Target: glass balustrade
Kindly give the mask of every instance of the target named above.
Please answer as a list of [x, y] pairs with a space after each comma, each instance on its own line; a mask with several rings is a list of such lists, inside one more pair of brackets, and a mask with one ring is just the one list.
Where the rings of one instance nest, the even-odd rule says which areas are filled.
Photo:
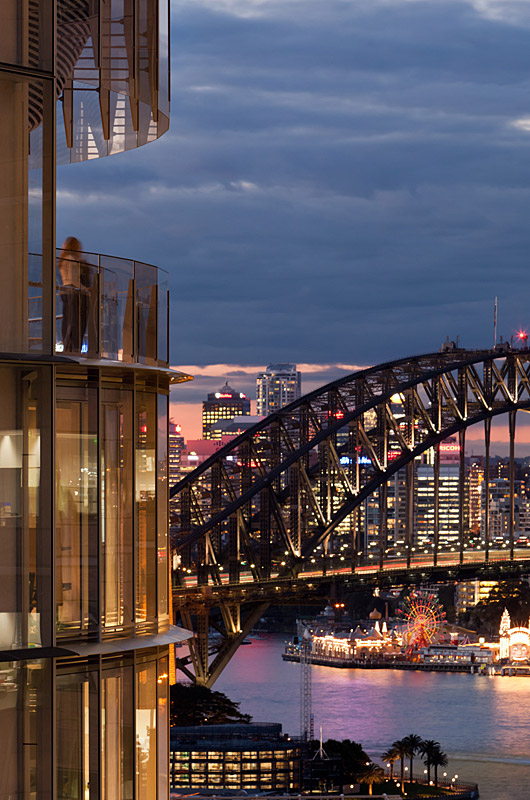
[[[58, 251], [56, 259], [55, 312], [55, 353], [73, 356], [159, 366], [168, 366], [169, 287], [168, 276], [165, 271], [151, 265], [131, 260], [85, 252]], [[25, 341], [21, 342], [16, 352], [44, 353], [44, 312], [42, 273], [42, 256], [30, 253], [28, 260], [27, 317]]]

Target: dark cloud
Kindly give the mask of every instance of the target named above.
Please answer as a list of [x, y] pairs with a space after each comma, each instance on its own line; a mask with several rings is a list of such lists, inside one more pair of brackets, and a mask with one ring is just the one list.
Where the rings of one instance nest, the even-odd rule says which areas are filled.
[[179, 0], [173, 4], [173, 82], [171, 131], [158, 142], [131, 153], [59, 170], [58, 237], [76, 231], [87, 248], [167, 266], [172, 279], [172, 362], [251, 364], [272, 361], [374, 363], [396, 356], [436, 349], [447, 334], [468, 346], [491, 344], [493, 296], [499, 295], [499, 329], [506, 335], [530, 321], [525, 292], [529, 244], [530, 176], [530, 16], [523, 3], [489, 0], [343, 0], [274, 2]]

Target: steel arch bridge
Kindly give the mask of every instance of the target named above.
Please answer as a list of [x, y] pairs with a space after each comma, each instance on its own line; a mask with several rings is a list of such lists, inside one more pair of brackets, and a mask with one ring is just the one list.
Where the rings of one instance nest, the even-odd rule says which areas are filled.
[[[348, 375], [303, 397], [253, 426], [185, 477], [170, 492], [177, 508], [178, 524], [171, 529], [174, 554], [174, 611], [186, 626], [197, 628], [188, 659], [177, 665], [196, 681], [211, 686], [235, 650], [271, 602], [298, 602], [320, 591], [329, 594], [331, 583], [396, 582], [476, 575], [514, 574], [527, 567], [528, 550], [517, 550], [514, 538], [514, 454], [517, 410], [530, 410], [530, 351], [502, 347], [492, 351], [451, 350], [393, 361]], [[484, 485], [489, 488], [491, 419], [499, 414], [508, 414], [510, 455], [508, 533], [502, 544], [493, 540], [490, 529], [489, 496], [485, 503], [484, 536], [480, 540], [470, 529], [464, 502], [465, 437], [468, 427], [483, 423], [485, 444]], [[459, 438], [459, 499], [456, 530], [449, 532], [440, 512], [440, 444], [451, 435]], [[432, 504], [421, 522], [417, 516], [415, 465], [420, 457], [432, 464]], [[209, 631], [213, 623], [218, 629], [217, 641], [212, 643]], [[393, 492], [389, 508], [389, 486]]]

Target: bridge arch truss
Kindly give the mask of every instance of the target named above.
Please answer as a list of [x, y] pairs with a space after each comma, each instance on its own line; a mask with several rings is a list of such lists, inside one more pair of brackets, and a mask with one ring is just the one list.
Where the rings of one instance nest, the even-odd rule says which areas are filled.
[[[214, 597], [249, 584], [262, 588], [273, 583], [372, 570], [410, 570], [416, 565], [462, 564], [469, 558], [487, 563], [515, 559], [514, 455], [517, 412], [530, 410], [530, 352], [508, 348], [504, 351], [456, 351], [430, 354], [390, 362], [351, 374], [303, 397], [244, 432], [172, 488], [177, 521], [171, 532], [176, 555], [175, 596], [181, 598], [192, 589]], [[501, 547], [492, 539], [489, 521], [489, 498], [484, 502], [485, 534], [481, 538], [469, 528], [464, 501], [465, 449], [466, 432], [472, 424], [484, 426], [484, 487], [490, 487], [491, 419], [507, 413], [509, 424], [509, 531]], [[449, 535], [440, 514], [440, 444], [450, 437], [458, 437], [459, 495], [457, 531]], [[429, 517], [420, 524], [415, 513], [415, 493], [418, 489], [415, 466], [421, 458], [432, 466], [433, 496]], [[234, 634], [243, 632], [238, 610], [232, 613], [227, 599], [223, 613], [226, 626]]]

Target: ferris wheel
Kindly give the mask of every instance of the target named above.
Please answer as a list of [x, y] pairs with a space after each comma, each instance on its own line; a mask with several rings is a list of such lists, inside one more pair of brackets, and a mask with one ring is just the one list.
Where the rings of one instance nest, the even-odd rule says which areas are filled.
[[404, 641], [409, 652], [416, 649], [429, 646], [440, 631], [446, 619], [446, 614], [436, 597], [431, 593], [414, 590], [406, 597], [402, 601], [396, 613], [403, 619], [404, 627]]

